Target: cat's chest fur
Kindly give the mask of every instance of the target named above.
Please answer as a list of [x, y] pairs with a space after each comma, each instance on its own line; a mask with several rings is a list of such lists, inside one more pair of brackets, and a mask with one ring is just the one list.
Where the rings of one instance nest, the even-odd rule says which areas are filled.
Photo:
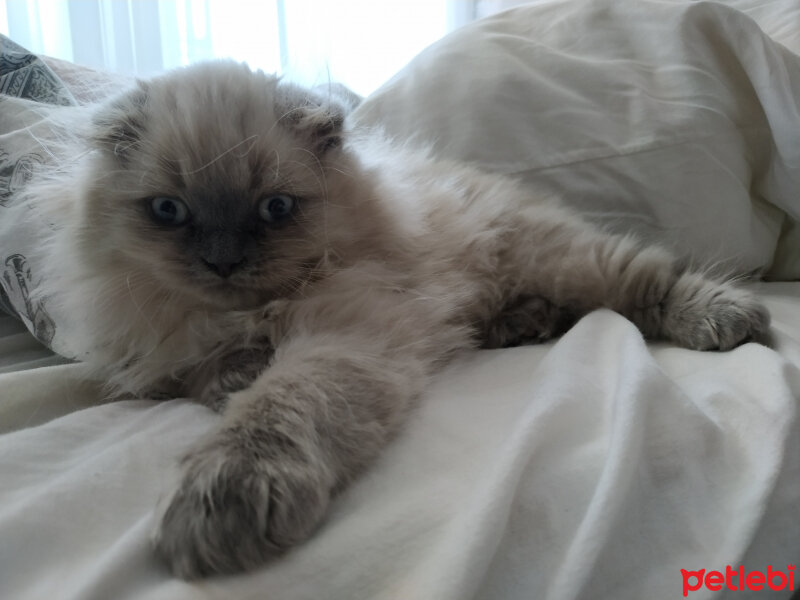
[[[233, 348], [240, 349], [255, 346], [264, 349], [272, 346], [277, 330], [271, 329], [275, 305], [266, 304], [250, 310], [225, 310], [196, 301], [189, 294], [181, 294], [166, 288], [156, 281], [134, 287], [123, 285], [111, 286], [95, 272], [88, 270], [77, 276], [75, 290], [82, 287], [105, 290], [104, 304], [112, 309], [97, 311], [86, 321], [92, 344], [85, 360], [107, 384], [114, 395], [193, 396], [197, 390], [197, 383], [204, 373], [217, 368], [221, 358]], [[85, 310], [80, 312], [75, 305], [81, 296], [67, 293], [63, 300], [67, 306], [75, 306], [75, 314], [86, 314]]]

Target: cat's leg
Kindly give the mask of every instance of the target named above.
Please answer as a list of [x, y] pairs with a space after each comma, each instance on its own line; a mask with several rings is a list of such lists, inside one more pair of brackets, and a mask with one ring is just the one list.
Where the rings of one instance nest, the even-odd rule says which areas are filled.
[[278, 345], [269, 367], [248, 387], [229, 396], [220, 428], [188, 454], [183, 464], [184, 476], [163, 517], [155, 543], [175, 573], [187, 579], [217, 572], [234, 572], [254, 567], [310, 535], [323, 518], [332, 495], [375, 458], [404, 420], [433, 368], [451, 352], [471, 344], [469, 331], [431, 316], [439, 309], [434, 300], [402, 302], [395, 307], [391, 292], [371, 301], [364, 292], [357, 298], [338, 299], [297, 316], [298, 327], [291, 329]]
[[659, 247], [646, 246], [632, 237], [605, 233], [565, 211], [547, 207], [543, 210], [523, 211], [522, 218], [517, 217], [511, 230], [504, 235], [506, 243], [496, 280], [498, 285], [513, 291], [497, 313], [501, 320], [521, 297], [542, 297], [560, 309], [553, 314], [570, 314], [577, 317], [594, 309], [604, 307], [617, 311], [635, 323], [647, 337], [671, 340], [688, 348], [704, 350], [728, 350], [748, 340], [764, 341], [769, 325], [769, 313], [753, 294], [728, 282], [716, 280], [682, 267], [669, 252]]

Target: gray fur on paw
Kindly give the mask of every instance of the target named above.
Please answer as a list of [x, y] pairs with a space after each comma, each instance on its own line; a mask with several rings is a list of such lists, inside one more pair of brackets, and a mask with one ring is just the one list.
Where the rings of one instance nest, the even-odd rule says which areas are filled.
[[323, 517], [329, 501], [331, 482], [325, 466], [314, 459], [298, 444], [266, 431], [245, 433], [227, 430], [186, 458], [182, 483], [170, 499], [154, 538], [155, 548], [176, 575], [187, 580], [217, 573], [232, 573], [254, 568], [309, 536]]
[[686, 274], [678, 279], [665, 300], [662, 327], [666, 336], [686, 347], [699, 350], [728, 350], [748, 341], [767, 343], [771, 315], [752, 293], [727, 283], [719, 283], [704, 278], [697, 274]]

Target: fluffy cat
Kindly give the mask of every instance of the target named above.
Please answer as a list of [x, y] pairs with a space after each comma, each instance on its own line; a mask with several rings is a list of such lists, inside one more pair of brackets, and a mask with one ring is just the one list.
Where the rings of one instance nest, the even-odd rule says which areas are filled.
[[41, 252], [50, 269], [42, 292], [87, 327], [96, 348], [86, 359], [117, 393], [187, 395], [221, 412], [219, 426], [183, 459], [183, 477], [159, 522], [155, 545], [175, 574], [185, 578], [252, 568], [308, 537], [321, 522], [332, 496], [369, 464], [400, 426], [432, 375], [457, 352], [474, 347], [499, 347], [546, 339], [562, 332], [583, 314], [603, 306], [632, 320], [647, 337], [667, 339], [689, 348], [726, 350], [766, 334], [768, 311], [747, 291], [684, 269], [664, 250], [595, 229], [552, 199], [535, 199], [511, 180], [464, 165], [435, 160], [423, 151], [393, 147], [375, 132], [358, 136], [345, 130], [343, 107], [248, 67], [222, 61], [189, 67], [146, 81], [93, 111], [89, 132], [70, 153], [78, 158], [40, 177], [27, 193], [27, 204], [59, 225]]

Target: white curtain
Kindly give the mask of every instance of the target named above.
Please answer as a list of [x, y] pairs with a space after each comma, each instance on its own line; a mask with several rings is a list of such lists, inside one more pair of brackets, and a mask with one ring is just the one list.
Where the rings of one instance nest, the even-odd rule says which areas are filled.
[[267, 71], [280, 73], [306, 85], [340, 81], [363, 95], [371, 92], [422, 49], [451, 30], [473, 19], [480, 10], [478, 0], [0, 0], [0, 32], [35, 52], [125, 74], [150, 75], [172, 67], [214, 57], [231, 57]]

